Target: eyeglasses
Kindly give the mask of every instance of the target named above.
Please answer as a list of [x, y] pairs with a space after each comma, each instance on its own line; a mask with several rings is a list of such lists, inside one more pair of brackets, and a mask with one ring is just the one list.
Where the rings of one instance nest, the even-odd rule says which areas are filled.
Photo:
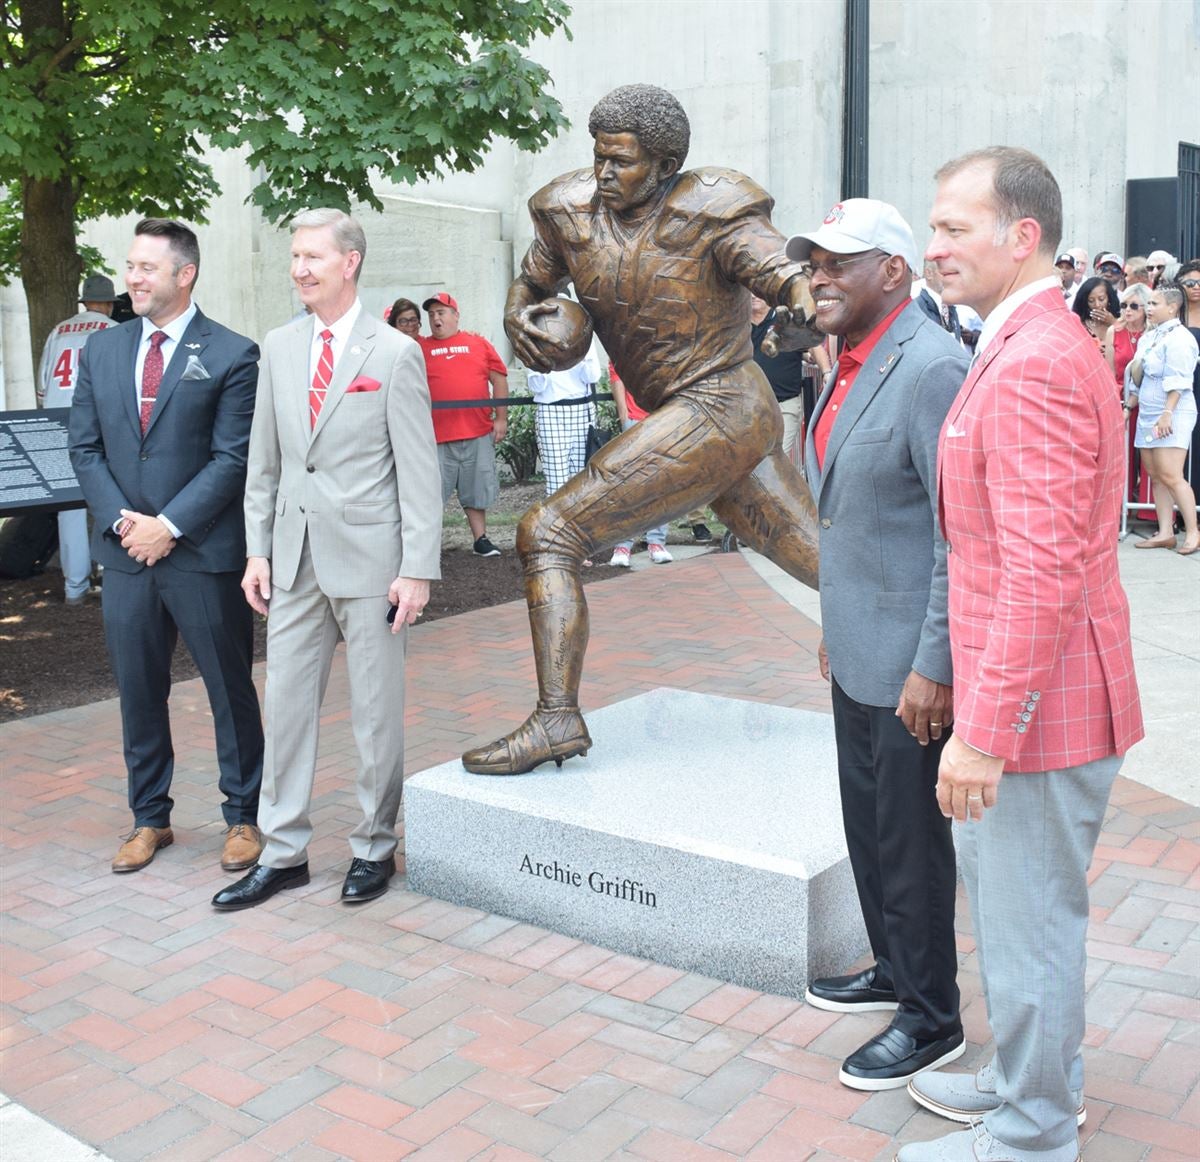
[[845, 267], [868, 258], [881, 258], [885, 259], [891, 256], [875, 250], [850, 257], [833, 259], [818, 263], [808, 262], [801, 264], [801, 273], [806, 277], [811, 278], [816, 274], [822, 272], [832, 279], [837, 279], [843, 272]]
[[1200, 279], [1187, 279], [1180, 281], [1179, 285], [1184, 288], [1189, 289], [1195, 289], [1200, 288]]

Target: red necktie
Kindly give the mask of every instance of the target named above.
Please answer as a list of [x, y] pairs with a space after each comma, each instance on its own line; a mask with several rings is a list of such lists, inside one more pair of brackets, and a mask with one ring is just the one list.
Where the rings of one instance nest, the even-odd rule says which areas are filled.
[[333, 334], [331, 330], [325, 329], [320, 334], [323, 346], [309, 393], [310, 417], [310, 427], [314, 427], [320, 414], [333, 373], [333, 356], [331, 344]]
[[160, 330], [153, 333], [150, 338], [150, 348], [144, 360], [141, 396], [140, 421], [143, 434], [147, 431], [150, 421], [151, 415], [164, 372], [164, 364], [161, 346], [168, 337], [166, 332]]

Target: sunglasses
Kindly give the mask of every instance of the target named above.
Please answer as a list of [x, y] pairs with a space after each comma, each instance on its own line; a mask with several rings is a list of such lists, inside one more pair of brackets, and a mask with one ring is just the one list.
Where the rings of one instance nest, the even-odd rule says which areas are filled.
[[1165, 264], [1147, 264], [1147, 270], [1165, 270]]
[[1195, 289], [1200, 288], [1200, 279], [1187, 279], [1182, 281], [1178, 284], [1185, 289]]

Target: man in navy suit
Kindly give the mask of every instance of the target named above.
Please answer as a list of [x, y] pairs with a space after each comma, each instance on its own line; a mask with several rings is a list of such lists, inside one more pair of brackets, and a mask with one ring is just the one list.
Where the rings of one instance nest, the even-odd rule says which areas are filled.
[[226, 871], [252, 866], [262, 847], [256, 824], [264, 737], [252, 678], [252, 615], [240, 592], [246, 553], [242, 511], [248, 443], [258, 376], [258, 347], [251, 341], [206, 318], [191, 300], [200, 260], [197, 240], [190, 228], [169, 219], [139, 221], [126, 264], [126, 282], [137, 319], [97, 334], [82, 356], [70, 424], [70, 457], [94, 520], [93, 555], [104, 567], [103, 616], [110, 659], [119, 689], [133, 828], [112, 862], [113, 872], [136, 872], [173, 841], [170, 793], [174, 760], [168, 711], [171, 657], [180, 634], [202, 674], [213, 711], [226, 832], [221, 863]]

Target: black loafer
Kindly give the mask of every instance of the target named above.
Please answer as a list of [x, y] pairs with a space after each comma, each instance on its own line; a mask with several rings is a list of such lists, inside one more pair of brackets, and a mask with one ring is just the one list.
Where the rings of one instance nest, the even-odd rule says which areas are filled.
[[878, 969], [876, 965], [868, 969], [853, 975], [812, 980], [807, 989], [805, 999], [808, 1004], [826, 1011], [895, 1011], [899, 1008], [898, 998], [891, 988], [876, 987], [875, 980]]
[[256, 864], [245, 877], [213, 896], [212, 904], [215, 909], [231, 911], [252, 907], [264, 902], [283, 889], [309, 884], [309, 868], [306, 862], [296, 866], [276, 869]]
[[383, 861], [373, 861], [357, 858], [353, 859], [342, 888], [341, 899], [347, 903], [362, 903], [379, 897], [387, 891], [388, 883], [395, 872], [395, 858], [391, 857]]
[[846, 1058], [839, 1075], [841, 1083], [856, 1090], [875, 1091], [904, 1087], [918, 1073], [947, 1064], [962, 1055], [965, 1050], [965, 1039], [961, 1030], [947, 1037], [927, 1040], [918, 1039], [894, 1026], [889, 1027]]

